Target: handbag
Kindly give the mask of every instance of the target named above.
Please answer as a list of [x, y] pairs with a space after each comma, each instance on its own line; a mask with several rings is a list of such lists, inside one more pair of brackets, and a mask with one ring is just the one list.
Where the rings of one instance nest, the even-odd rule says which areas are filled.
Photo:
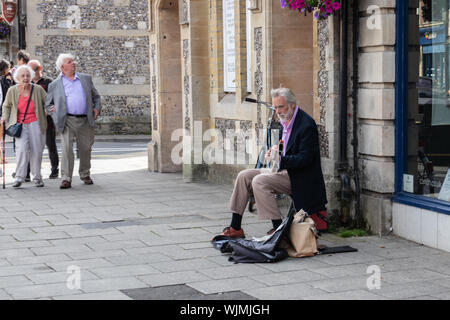
[[[7, 128], [5, 132], [8, 136], [19, 138], [21, 136], [22, 128], [22, 123], [17, 123]], [[29, 99], [27, 105], [24, 116], [22, 122], [26, 121], [25, 120], [26, 115], [31, 101], [32, 95], [34, 89], [34, 85], [32, 85], [32, 86]]]
[[314, 220], [310, 217], [302, 210], [296, 214], [292, 222], [289, 232], [288, 241], [284, 242], [282, 246], [286, 249], [290, 257], [295, 258], [311, 257], [319, 253], [317, 245], [317, 241], [318, 233], [315, 224]]

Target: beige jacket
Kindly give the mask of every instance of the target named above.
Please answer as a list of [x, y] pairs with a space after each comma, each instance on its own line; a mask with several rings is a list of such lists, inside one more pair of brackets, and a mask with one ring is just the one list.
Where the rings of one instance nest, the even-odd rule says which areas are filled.
[[[13, 125], [17, 123], [17, 115], [18, 111], [17, 107], [19, 98], [19, 91], [18, 84], [9, 88], [4, 102], [2, 108], [2, 120], [7, 120], [6, 129]], [[34, 104], [36, 116], [42, 133], [45, 133], [47, 128], [47, 119], [44, 107], [46, 94], [45, 90], [39, 85], [34, 85], [34, 90], [32, 96], [32, 100]]]

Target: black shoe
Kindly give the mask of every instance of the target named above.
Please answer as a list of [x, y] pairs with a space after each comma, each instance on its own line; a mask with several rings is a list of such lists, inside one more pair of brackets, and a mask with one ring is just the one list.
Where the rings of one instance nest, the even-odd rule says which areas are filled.
[[51, 173], [49, 177], [49, 179], [57, 179], [59, 176], [59, 170], [57, 167], [56, 169], [52, 169]]
[[30, 176], [26, 177], [25, 177], [24, 181], [27, 182], [31, 182], [31, 180]]
[[12, 186], [14, 188], [18, 188], [23, 184], [21, 182], [17, 181], [16, 180]]

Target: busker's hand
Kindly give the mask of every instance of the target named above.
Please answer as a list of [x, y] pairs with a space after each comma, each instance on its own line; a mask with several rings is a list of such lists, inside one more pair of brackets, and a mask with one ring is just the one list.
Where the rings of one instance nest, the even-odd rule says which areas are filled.
[[94, 120], [98, 120], [97, 119], [99, 115], [99, 111], [97, 109], [93, 109], [94, 115]]
[[51, 112], [56, 112], [56, 110], [54, 106], [51, 106], [50, 109]]
[[269, 149], [265, 156], [265, 160], [268, 162], [272, 161], [271, 160], [271, 151], [273, 150]]
[[266, 157], [265, 158], [267, 161], [268, 162], [276, 161], [277, 163], [279, 160], [278, 147], [279, 146], [275, 145], [266, 153]]

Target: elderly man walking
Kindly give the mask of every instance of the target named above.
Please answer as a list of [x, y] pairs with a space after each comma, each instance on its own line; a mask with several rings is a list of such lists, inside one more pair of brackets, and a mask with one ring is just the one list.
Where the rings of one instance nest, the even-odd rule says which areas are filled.
[[46, 108], [51, 114], [61, 138], [62, 154], [60, 167], [62, 180], [60, 188], [65, 189], [71, 188], [74, 165], [73, 139], [76, 138], [77, 146], [79, 153], [80, 160], [79, 169], [79, 175], [84, 184], [91, 185], [93, 182], [90, 176], [91, 162], [91, 152], [95, 134], [95, 121], [98, 117], [101, 111], [101, 98], [94, 86], [90, 75], [76, 72], [76, 65], [73, 55], [69, 54], [60, 54], [56, 62], [57, 69], [61, 72], [57, 79], [49, 85], [45, 104]]

